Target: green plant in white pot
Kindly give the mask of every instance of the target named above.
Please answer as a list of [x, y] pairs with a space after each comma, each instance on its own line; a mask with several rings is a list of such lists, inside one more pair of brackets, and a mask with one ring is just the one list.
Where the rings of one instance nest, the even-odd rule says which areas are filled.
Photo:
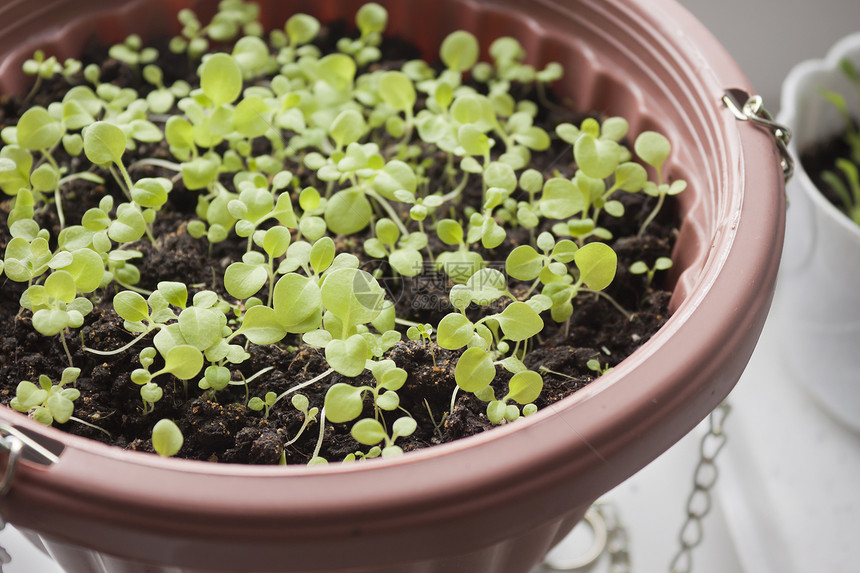
[[[0, 508], [13, 523], [39, 534], [63, 566], [76, 571], [445, 571], [453, 568], [514, 573], [527, 571], [581, 516], [596, 497], [637, 470], [689, 430], [729, 392], [749, 356], [769, 305], [782, 231], [781, 178], [772, 141], [762, 132], [738, 122], [722, 103], [723, 90], [746, 82], [711, 36], [699, 34], [699, 54], [681, 57], [668, 30], [701, 27], [669, 1], [654, 11], [634, 3], [542, 3], [453, 1], [440, 4], [386, 2], [390, 32], [411, 39], [429, 55], [458, 27], [484, 39], [509, 33], [525, 45], [539, 70], [556, 60], [568, 71], [558, 88], [581, 109], [626, 117], [632, 135], [663, 131], [677, 152], [650, 154], [648, 145], [633, 145], [658, 176], [652, 190], [660, 199], [690, 182], [678, 201], [682, 222], [674, 255], [676, 274], [673, 314], [659, 334], [587, 388], [536, 413], [530, 406], [540, 374], [527, 369], [513, 372], [506, 392], [484, 393], [495, 358], [514, 352], [539, 330], [535, 316], [559, 303], [553, 319], [563, 319], [574, 290], [599, 290], [605, 281], [599, 249], [542, 235], [509, 262], [508, 274], [542, 289], [539, 310], [519, 299], [492, 313], [492, 320], [468, 317], [462, 298], [481, 305], [513, 297], [490, 268], [464, 278], [449, 294], [455, 309], [436, 324], [415, 323], [407, 334], [422, 348], [435, 336], [443, 352], [474, 344], [457, 358], [454, 377], [461, 392], [482, 393], [488, 419], [517, 421], [460, 441], [365, 464], [273, 467], [234, 466], [170, 459], [121, 450], [65, 434], [4, 408], [8, 433], [22, 432], [54, 451], [53, 461], [27, 446], [12, 487]], [[131, 381], [140, 385], [143, 412], [159, 408], [161, 378], [196, 379], [204, 359], [210, 362], [200, 383], [207, 392], [232, 381], [217, 362], [245, 359], [238, 335], [263, 344], [290, 328], [322, 347], [329, 369], [352, 379], [363, 371], [388, 330], [373, 324], [384, 310], [366, 302], [380, 297], [373, 280], [333, 254], [339, 247], [318, 235], [320, 223], [346, 234], [376, 219], [375, 241], [365, 241], [364, 250], [408, 276], [411, 261], [425, 248], [385, 205], [405, 202], [416, 227], [436, 199], [411, 191], [401, 168], [388, 173], [398, 189], [362, 184], [367, 170], [380, 170], [369, 148], [358, 146], [364, 119], [354, 107], [340, 111], [327, 128], [337, 159], [313, 156], [304, 167], [355, 182], [343, 197], [334, 193], [320, 215], [314, 193], [301, 191], [299, 212], [272, 197], [292, 181], [273, 165], [264, 198], [259, 185], [243, 185], [221, 213], [214, 199], [205, 206], [206, 220], [187, 229], [217, 244], [226, 218], [250, 248], [223, 278], [229, 295], [245, 300], [240, 322], [230, 323], [219, 296], [158, 283], [151, 295], [122, 294], [113, 304], [127, 330], [154, 337], [155, 349], [142, 351]], [[51, 16], [72, 21], [64, 37], [38, 36], [19, 22], [3, 39], [5, 87], [25, 92], [18, 67], [39, 45], [66, 56], [73, 55], [92, 30], [117, 34], [102, 41], [118, 44], [132, 32], [151, 37], [182, 3], [129, 2], [118, 7], [62, 2], [52, 5]], [[128, 134], [111, 122], [96, 121], [81, 135], [82, 153], [130, 191], [124, 209], [101, 203], [87, 219], [114, 244], [147, 237], [171, 179], [132, 180], [124, 159], [130, 138], [145, 142], [150, 127], [131, 118]], [[13, 259], [34, 276], [44, 263], [58, 270], [24, 298], [44, 336], [56, 336], [92, 311], [76, 295], [87, 282], [85, 247], [45, 262], [38, 229]], [[254, 74], [254, 44], [232, 54], [211, 56], [202, 66], [201, 88], [187, 105], [194, 145], [217, 138], [241, 83], [216, 78]], [[469, 219], [471, 230], [441, 224], [440, 240], [462, 254], [472, 242], [491, 249], [499, 237], [493, 212], [507, 183], [507, 168], [491, 167], [486, 130], [459, 126], [456, 139], [487, 183], [487, 199]], [[344, 384], [316, 413], [300, 398], [291, 403], [306, 421], [353, 422], [355, 398], [372, 398], [381, 411], [397, 411], [403, 376], [384, 361], [371, 359], [367, 384]], [[307, 12], [325, 21], [353, 14], [359, 3], [260, 2], [265, 25], [281, 27], [296, 12]], [[353, 425], [355, 439], [396, 455], [399, 441], [415, 430], [406, 417], [383, 427], [379, 411]], [[389, 133], [408, 133], [412, 93], [396, 72], [378, 80], [388, 84]], [[269, 109], [257, 90], [238, 103], [232, 123], [249, 136], [267, 131]], [[26, 122], [49, 129], [19, 129], [14, 140], [47, 158], [55, 142], [51, 119], [36, 111]], [[205, 157], [187, 144], [184, 184], [215, 184]], [[134, 284], [128, 250], [107, 248], [103, 260], [118, 283]], [[312, 237], [306, 257], [286, 253], [291, 243], [277, 225], [262, 227], [265, 217]], [[543, 191], [544, 206], [573, 215], [562, 181]], [[170, 423], [159, 425], [152, 442], [165, 455], [182, 447]], [[186, 15], [178, 49], [198, 53], [200, 30]], [[28, 386], [15, 404], [30, 411], [54, 386]], [[285, 255], [305, 271], [281, 284], [273, 261]], [[134, 40], [113, 54], [142, 65], [148, 58]], [[371, 29], [346, 47], [358, 59], [373, 49]], [[254, 403], [263, 419], [281, 405], [279, 395], [264, 394]], [[523, 121], [510, 139], [539, 146], [541, 137]], [[188, 128], [173, 120], [169, 139], [180, 154]], [[583, 152], [613, 145], [567, 132]], [[442, 59], [457, 74], [468, 50], [464, 48]], [[161, 98], [188, 96], [169, 91], [152, 72], [146, 72]], [[568, 282], [549, 280], [570, 263], [577, 269]], [[317, 70], [336, 81], [344, 68], [335, 63]], [[480, 125], [482, 106], [463, 104], [461, 120], [475, 110]], [[323, 307], [332, 314], [324, 331], [316, 326]], [[301, 32], [288, 25], [286, 39], [300, 43]], [[272, 299], [249, 300], [267, 285]], [[57, 182], [47, 176], [38, 186], [48, 191]], [[481, 344], [484, 330], [490, 331], [490, 351]], [[715, 70], [695, 72], [712, 57]], [[529, 220], [527, 201], [516, 217]], [[74, 156], [74, 137], [63, 142]]]
[[[856, 147], [856, 123], [860, 113], [860, 97], [855, 69], [860, 65], [860, 35], [854, 34], [835, 44], [825, 59], [806, 61], [793, 68], [783, 85], [780, 119], [795, 133], [790, 149], [798, 159], [795, 176], [788, 186], [787, 231], [774, 320], [780, 320], [781, 346], [791, 376], [837, 419], [856, 430], [860, 428], [860, 386], [857, 382], [855, 352], [860, 339], [860, 313], [856, 312], [860, 279], [860, 226], [856, 221], [857, 198], [860, 191], [857, 175], [857, 156], [852, 154], [852, 138]], [[835, 156], [826, 159], [821, 152], [845, 137]], [[810, 165], [811, 155], [819, 155], [818, 168]]]

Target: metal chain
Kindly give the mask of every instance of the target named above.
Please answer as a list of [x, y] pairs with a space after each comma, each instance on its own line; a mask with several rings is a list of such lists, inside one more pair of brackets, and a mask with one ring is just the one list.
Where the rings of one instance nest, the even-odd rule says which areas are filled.
[[[713, 507], [711, 494], [718, 477], [718, 471], [715, 461], [718, 454], [725, 445], [727, 438], [724, 429], [724, 422], [731, 409], [727, 402], [723, 402], [709, 415], [709, 430], [702, 438], [699, 444], [699, 460], [693, 475], [693, 488], [687, 500], [686, 508], [687, 516], [679, 534], [680, 548], [671, 563], [671, 573], [692, 573], [692, 551], [703, 542], [704, 534], [703, 521]], [[584, 554], [561, 563], [544, 562], [543, 567], [545, 571], [583, 572], [591, 570], [603, 554], [607, 554], [609, 558], [609, 573], [632, 573], [628, 535], [614, 504], [598, 500], [586, 513], [585, 520], [595, 536], [592, 545]]]
[[751, 95], [740, 89], [733, 88], [725, 91], [722, 101], [739, 121], [749, 121], [769, 131], [774, 136], [780, 155], [780, 162], [786, 184], [794, 174], [794, 161], [788, 149], [788, 145], [792, 136], [791, 131], [785, 126], [776, 122], [771, 113], [764, 108], [761, 96], [757, 95]]
[[607, 537], [606, 550], [609, 556], [609, 573], [631, 573], [631, 566], [629, 548], [629, 539], [626, 528], [621, 521], [615, 506], [607, 503], [597, 502], [598, 510], [605, 522], [607, 529]]
[[694, 473], [693, 489], [688, 498], [686, 507], [687, 517], [679, 533], [680, 548], [671, 563], [671, 573], [690, 573], [692, 569], [692, 550], [702, 543], [704, 535], [703, 520], [711, 510], [712, 504], [711, 492], [718, 478], [718, 469], [715, 463], [716, 457], [728, 440], [723, 427], [725, 420], [731, 408], [725, 401], [711, 413], [709, 419], [710, 427], [708, 432], [701, 438], [699, 451], [700, 455], [698, 464]]

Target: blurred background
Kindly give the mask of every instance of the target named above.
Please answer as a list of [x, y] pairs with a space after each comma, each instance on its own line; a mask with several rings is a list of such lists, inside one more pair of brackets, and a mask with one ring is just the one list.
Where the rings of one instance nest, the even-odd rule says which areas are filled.
[[734, 57], [764, 99], [766, 107], [775, 115], [779, 108], [779, 91], [782, 80], [794, 64], [806, 59], [823, 57], [834, 41], [860, 29], [860, 0], [677, 0], [706, 25]]

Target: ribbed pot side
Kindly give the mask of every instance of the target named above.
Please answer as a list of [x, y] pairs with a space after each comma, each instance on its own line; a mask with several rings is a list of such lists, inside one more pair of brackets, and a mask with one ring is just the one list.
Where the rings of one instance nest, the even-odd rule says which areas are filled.
[[[0, 503], [3, 516], [24, 530], [37, 533], [68, 573], [334, 572], [391, 573], [526, 573], [581, 517], [592, 501], [649, 463], [703, 419], [732, 389], [753, 350], [770, 303], [783, 238], [784, 197], [776, 150], [769, 136], [749, 123], [739, 123], [720, 103], [725, 88], [751, 88], [734, 62], [706, 29], [672, 0], [388, 0], [389, 31], [418, 43], [431, 59], [445, 34], [460, 27], [476, 33], [485, 45], [500, 35], [518, 36], [534, 62], [560, 61], [567, 71], [558, 87], [576, 109], [627, 116], [633, 135], [647, 129], [660, 129], [674, 144], [668, 176], [687, 179], [690, 188], [680, 196], [682, 222], [675, 258], [674, 314], [662, 330], [623, 363], [585, 389], [526, 419], [473, 437], [389, 460], [320, 467], [247, 467], [168, 459], [123, 451], [46, 428], [3, 406], [0, 419], [64, 444], [59, 462], [48, 468], [28, 462], [21, 463], [12, 491]], [[187, 0], [57, 0], [38, 3], [14, 0], [0, 7], [0, 82], [4, 91], [27, 89], [19, 66], [38, 46], [63, 57], [77, 54], [90, 34], [115, 43], [133, 32], [151, 36], [164, 28], [179, 7], [202, 4]], [[293, 11], [305, 11], [322, 19], [351, 18], [362, 2], [353, 0], [261, 1], [265, 23], [279, 27]]]

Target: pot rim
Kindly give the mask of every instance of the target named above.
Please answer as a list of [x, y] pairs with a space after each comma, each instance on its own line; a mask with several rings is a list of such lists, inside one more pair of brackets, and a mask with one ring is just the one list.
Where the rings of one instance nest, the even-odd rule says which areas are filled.
[[[689, 74], [691, 96], [713, 104], [703, 120], [715, 129], [702, 137], [716, 139], [727, 155], [719, 158], [712, 177], [725, 189], [740, 190], [725, 199], [724, 210], [696, 284], [661, 330], [625, 361], [588, 387], [522, 421], [450, 443], [371, 463], [300, 467], [268, 467], [227, 465], [172, 459], [131, 452], [47, 428], [7, 408], [0, 409], [0, 418], [66, 444], [60, 462], [47, 469], [23, 463], [9, 499], [62, 499], [73, 508], [101, 503], [104, 514], [129, 523], [146, 523], [144, 513], [175, 519], [171, 529], [215, 528], [200, 517], [260, 524], [263, 517], [282, 516], [279, 526], [303, 534], [331, 515], [360, 517], [369, 527], [394, 527], [406, 512], [424, 512], [439, 517], [463, 514], [584, 474], [578, 496], [596, 497], [621, 481], [693, 428], [728, 392], [736, 381], [760, 332], [773, 290], [784, 221], [782, 178], [775, 146], [769, 136], [748, 123], [740, 124], [719, 103], [724, 89], [737, 86], [752, 91], [739, 67], [705, 28], [673, 0], [653, 0], [645, 8], [634, 0], [583, 0], [602, 14], [608, 14], [655, 41], [655, 55], [672, 72]], [[175, 479], [173, 486], [151, 493], [141, 486], [139, 498], [128, 498], [133, 485], [160, 483]], [[218, 508], [207, 505], [213, 488], [231, 488], [231, 498]], [[92, 489], [91, 467], [105, 462], [112, 476]], [[304, 487], [312, 482], [315, 486], [303, 496], [274, 496], [286, 486]], [[644, 462], [607, 479], [608, 472], [632, 460]], [[714, 350], [710, 357], [695, 360], [685, 348]], [[696, 404], [693, 412], [678, 409], [683, 402]], [[347, 483], [363, 492], [360, 499], [345, 487]], [[717, 379], [703, 385], [701, 378], [709, 373]], [[619, 435], [618, 417], [629, 422]], [[729, 375], [720, 370], [727, 361], [733, 365]], [[772, 167], [762, 166], [761, 157], [772, 158]], [[552, 5], [554, 0], [534, 0], [536, 5]], [[669, 373], [662, 364], [672, 362], [677, 366]], [[199, 486], [201, 475], [210, 486]], [[617, 415], [602, 415], [611, 407]]]

